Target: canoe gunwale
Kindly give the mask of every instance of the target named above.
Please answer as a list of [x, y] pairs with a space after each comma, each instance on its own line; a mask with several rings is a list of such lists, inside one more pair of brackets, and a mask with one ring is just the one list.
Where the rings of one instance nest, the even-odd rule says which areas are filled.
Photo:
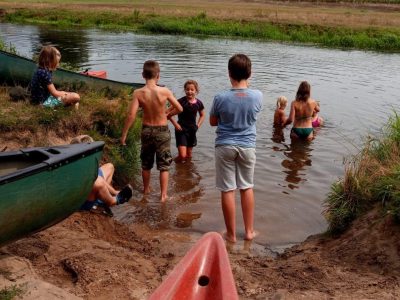
[[[97, 77], [90, 76], [83, 74], [75, 72], [60, 68], [56, 68], [58, 69], [54, 72], [55, 76], [57, 76], [57, 72], [63, 73], [70, 76], [74, 77], [78, 80], [79, 79], [83, 81], [87, 80], [86, 79], [101, 83], [103, 85], [111, 84], [111, 85], [115, 84], [116, 85], [121, 85], [121, 88], [126, 87], [126, 88], [135, 89], [143, 87], [145, 85], [142, 83], [133, 83], [117, 81], [109, 79], [105, 79]], [[2, 55], [10, 57], [14, 59], [24, 60], [25, 61], [32, 64], [33, 63], [37, 68], [37, 63], [34, 61], [28, 58], [11, 53], [1, 50], [0, 51], [0, 58]]]
[[[47, 157], [47, 159], [34, 165], [20, 169], [11, 173], [0, 177], [0, 186], [41, 172], [47, 170], [51, 170], [73, 162], [81, 158], [103, 150], [104, 142], [100, 141], [98, 142], [80, 144], [50, 147], [30, 148], [21, 149], [17, 151], [4, 152], [0, 153], [0, 158], [4, 159], [13, 156], [21, 156], [28, 157], [33, 153], [39, 153], [45, 157]], [[71, 152], [70, 148], [78, 148]], [[79, 151], [79, 148], [83, 148], [84, 150]]]

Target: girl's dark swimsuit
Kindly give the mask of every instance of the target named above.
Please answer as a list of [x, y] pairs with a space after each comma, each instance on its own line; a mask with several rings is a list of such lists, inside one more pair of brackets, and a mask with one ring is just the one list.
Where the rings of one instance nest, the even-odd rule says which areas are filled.
[[299, 137], [299, 138], [304, 139], [308, 138], [309, 135], [313, 132], [313, 128], [297, 128], [293, 127], [292, 130], [293, 133]]
[[[300, 138], [303, 139], [307, 139], [309, 135], [313, 132], [313, 128], [311, 127], [307, 128], [303, 128], [293, 127], [291, 131]], [[311, 118], [312, 120], [312, 116], [304, 116], [296, 118], [296, 120], [307, 119]]]

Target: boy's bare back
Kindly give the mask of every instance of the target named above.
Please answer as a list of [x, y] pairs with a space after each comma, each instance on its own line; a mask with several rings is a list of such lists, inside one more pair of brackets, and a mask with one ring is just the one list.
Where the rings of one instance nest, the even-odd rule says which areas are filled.
[[155, 126], [163, 126], [167, 125], [166, 103], [169, 99], [174, 98], [171, 91], [164, 87], [160, 87], [156, 85], [146, 85], [142, 88], [135, 90], [134, 95], [134, 102], [136, 97], [140, 107], [142, 107], [143, 111], [143, 117], [142, 122], [144, 125]]
[[[142, 124], [149, 126], [167, 126], [167, 117], [182, 112], [183, 108], [182, 107], [172, 93], [168, 88], [158, 86], [157, 82], [159, 79], [159, 64], [155, 61], [145, 61], [143, 68], [143, 78], [147, 81], [144, 87], [134, 91], [133, 95], [133, 99], [129, 107], [124, 127], [122, 131], [121, 144], [125, 145], [128, 131], [135, 120], [138, 109], [142, 106], [143, 114]], [[167, 110], [166, 105], [167, 100], [171, 106]]]

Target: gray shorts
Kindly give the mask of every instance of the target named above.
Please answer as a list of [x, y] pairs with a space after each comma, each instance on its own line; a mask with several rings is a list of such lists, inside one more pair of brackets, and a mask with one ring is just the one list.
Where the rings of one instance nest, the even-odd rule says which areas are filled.
[[216, 184], [216, 188], [224, 192], [225, 192], [237, 189], [244, 189], [253, 188], [254, 169], [256, 160], [256, 148], [246, 148], [238, 146], [228, 145], [223, 146], [216, 146], [215, 151]]

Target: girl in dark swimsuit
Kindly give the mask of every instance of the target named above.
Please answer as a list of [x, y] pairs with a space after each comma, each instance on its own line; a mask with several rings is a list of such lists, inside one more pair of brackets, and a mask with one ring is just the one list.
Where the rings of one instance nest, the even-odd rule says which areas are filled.
[[289, 116], [285, 123], [285, 126], [294, 122], [293, 127], [291, 131], [291, 139], [297, 139], [307, 140], [309, 141], [313, 139], [313, 129], [312, 122], [314, 109], [315, 110], [319, 111], [316, 101], [310, 98], [311, 93], [311, 89], [310, 85], [306, 80], [300, 83], [298, 90], [296, 94], [296, 98], [291, 104], [291, 108]]

